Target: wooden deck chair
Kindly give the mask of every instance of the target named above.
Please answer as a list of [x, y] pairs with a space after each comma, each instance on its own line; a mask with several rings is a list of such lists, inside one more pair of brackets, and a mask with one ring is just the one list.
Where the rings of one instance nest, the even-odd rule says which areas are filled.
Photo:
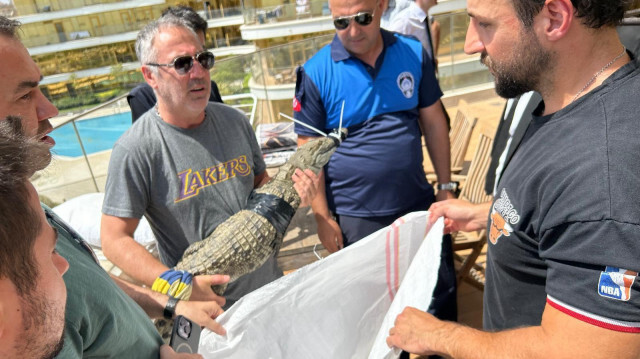
[[[453, 244], [454, 258], [462, 263], [457, 272], [457, 279], [460, 284], [462, 280], [466, 280], [480, 289], [484, 289], [484, 267], [476, 263], [486, 243], [486, 230], [482, 230], [477, 232], [458, 232], [452, 234], [453, 240]], [[485, 177], [490, 163], [490, 155], [493, 141], [491, 136], [481, 133], [479, 136], [478, 144], [462, 189], [460, 193], [459, 198], [475, 204], [491, 201], [492, 197], [484, 192]]]
[[[449, 132], [450, 150], [451, 173], [454, 174], [459, 173], [463, 170], [464, 161], [472, 132], [477, 122], [477, 118], [469, 116], [469, 107], [467, 102], [459, 99], [457, 112], [451, 124], [451, 127]], [[430, 183], [435, 183], [437, 180], [434, 170], [427, 172], [427, 178]]]

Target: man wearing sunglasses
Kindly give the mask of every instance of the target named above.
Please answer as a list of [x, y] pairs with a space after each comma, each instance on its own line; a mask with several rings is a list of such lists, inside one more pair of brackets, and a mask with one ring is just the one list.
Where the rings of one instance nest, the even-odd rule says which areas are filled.
[[[209, 101], [210, 70], [213, 65], [213, 56], [207, 52], [193, 31], [179, 18], [165, 16], [141, 29], [136, 42], [136, 52], [142, 64], [142, 74], [157, 95], [157, 105], [141, 117], [115, 144], [110, 160], [104, 200], [101, 233], [103, 252], [111, 261], [129, 275], [149, 286], [163, 273], [176, 265], [189, 245], [205, 238], [221, 223], [245, 207], [251, 191], [269, 180], [259, 146], [252, 128], [246, 117], [232, 107]], [[262, 267], [230, 284], [225, 292], [227, 307], [245, 294], [282, 276], [273, 255]], [[157, 240], [160, 256], [159, 261], [133, 239], [133, 234], [143, 215], [147, 218]], [[314, 196], [318, 178], [312, 171], [298, 171], [292, 179], [304, 203]], [[194, 276], [191, 300], [214, 300], [218, 297], [212, 292], [210, 276]]]
[[[349, 129], [349, 136], [337, 150], [324, 170], [320, 188], [312, 206], [317, 221], [319, 238], [330, 252], [334, 252], [390, 224], [400, 216], [414, 211], [425, 210], [436, 200], [433, 189], [425, 177], [421, 139], [423, 135], [440, 184], [450, 183], [450, 168], [448, 130], [440, 99], [442, 93], [436, 81], [431, 61], [418, 41], [380, 28], [380, 17], [385, 2], [373, 0], [333, 0], [329, 2], [336, 33], [334, 40], [310, 59], [304, 66], [299, 68], [294, 103], [294, 117], [320, 130], [329, 131], [341, 124]], [[456, 320], [455, 278], [450, 241], [443, 241], [443, 250], [440, 280], [436, 290], [433, 310], [445, 319]], [[312, 139], [316, 134], [302, 126], [296, 125], [300, 145]], [[438, 201], [454, 197], [452, 192], [443, 187], [437, 194]]]
[[[37, 208], [49, 222], [42, 229], [42, 235], [48, 235], [52, 226], [57, 233], [56, 251], [70, 263], [63, 277], [67, 292], [64, 312], [64, 344], [58, 358], [100, 357], [105, 358], [139, 357], [145, 358], [194, 358], [199, 356], [176, 355], [170, 347], [162, 346], [162, 340], [148, 318], [161, 318], [168, 297], [110, 276], [100, 265], [86, 243], [47, 207]], [[59, 112], [40, 91], [39, 84], [42, 77], [38, 68], [17, 36], [20, 23], [0, 15], [0, 53], [13, 54], [0, 59], [0, 78], [4, 79], [0, 91], [0, 120], [5, 127], [9, 123], [16, 129], [5, 141], [25, 141], [19, 131], [47, 146], [46, 151], [28, 150], [33, 145], [14, 143], [0, 148], [1, 173], [16, 182], [20, 176], [10, 174], [10, 169], [28, 162], [49, 164], [51, 155], [48, 149], [56, 144], [48, 134], [53, 130], [49, 120]], [[42, 340], [49, 341], [45, 349], [51, 353], [57, 350], [57, 345], [49, 340], [59, 331], [48, 310], [57, 310], [56, 304], [60, 297], [60, 291], [47, 292], [44, 296], [37, 294], [54, 288], [57, 284], [55, 278], [50, 276], [43, 283], [29, 274], [29, 261], [17, 253], [8, 257], [0, 256], [0, 266], [19, 263], [19, 272], [7, 272], [19, 292], [29, 293], [29, 281], [36, 281], [36, 288], [25, 298], [22, 319], [31, 324], [15, 347], [21, 350], [16, 354], [7, 354], [0, 349], [0, 358], [32, 358], [40, 356], [27, 351], [30, 345], [37, 345]], [[179, 302], [174, 311], [186, 316], [218, 333], [225, 332], [213, 319], [222, 312], [219, 303], [211, 302]], [[3, 336], [22, 329], [13, 316], [5, 316], [0, 304], [0, 318], [8, 319], [9, 326], [0, 325], [0, 343], [5, 344], [13, 340]], [[7, 225], [9, 237], [16, 249], [24, 231], [14, 226], [17, 222], [2, 214], [2, 224]], [[19, 211], [21, 207], [12, 197], [25, 192], [7, 190], [7, 194], [1, 194], [0, 199], [9, 211]], [[47, 252], [59, 272], [63, 272], [58, 256], [49, 248]], [[229, 277], [220, 276], [210, 279], [223, 284]], [[3, 286], [0, 297], [8, 298], [12, 295]], [[10, 154], [12, 145], [23, 149], [15, 155]], [[28, 201], [37, 198], [34, 190]], [[34, 221], [27, 216], [28, 224], [33, 225]], [[13, 252], [2, 250], [0, 252], [8, 254]], [[32, 152], [28, 157], [20, 157]]]
[[[143, 114], [153, 107], [157, 101], [155, 94], [152, 88], [145, 82], [132, 89], [127, 97], [127, 101], [131, 109], [132, 121], [133, 123]], [[191, 8], [186, 6], [172, 6], [163, 11], [162, 16], [172, 16], [178, 18], [183, 19], [196, 34], [201, 41], [202, 45], [205, 46], [206, 31], [208, 26], [207, 21]], [[219, 91], [218, 87], [215, 81], [211, 80], [211, 88], [209, 100], [210, 101], [223, 103]]]

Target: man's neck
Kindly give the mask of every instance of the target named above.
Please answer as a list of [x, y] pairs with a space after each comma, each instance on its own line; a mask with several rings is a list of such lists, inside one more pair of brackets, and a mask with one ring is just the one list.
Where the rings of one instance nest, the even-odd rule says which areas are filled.
[[158, 106], [156, 108], [161, 119], [165, 122], [177, 127], [188, 129], [193, 128], [199, 126], [203, 122], [205, 117], [205, 113], [204, 109], [200, 112], [190, 115], [188, 111], [180, 112], [182, 111], [171, 111], [158, 102]]
[[382, 34], [380, 33], [376, 42], [372, 49], [365, 54], [359, 55], [353, 54], [353, 56], [359, 59], [372, 67], [375, 67], [378, 58], [382, 52], [383, 48], [383, 43]]
[[597, 34], [590, 33], [573, 43], [556, 52], [556, 63], [553, 70], [541, 77], [538, 91], [542, 94], [545, 104], [545, 115], [557, 112], [602, 84], [606, 79], [623, 66], [629, 62], [630, 58], [623, 50], [623, 46], [620, 42], [614, 29], [596, 30]]

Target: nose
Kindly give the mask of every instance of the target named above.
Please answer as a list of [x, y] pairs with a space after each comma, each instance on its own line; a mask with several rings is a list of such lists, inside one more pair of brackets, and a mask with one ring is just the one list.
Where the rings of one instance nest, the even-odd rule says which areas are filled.
[[42, 92], [38, 90], [38, 102], [36, 110], [38, 121], [42, 121], [54, 117], [58, 115], [58, 109], [46, 98]]
[[194, 63], [193, 67], [189, 73], [193, 76], [191, 77], [196, 77], [209, 76], [210, 72], [210, 70], [205, 68], [200, 62], [194, 59]]
[[59, 254], [55, 253], [53, 260], [56, 268], [59, 272], [61, 276], [62, 275], [69, 269], [69, 265], [68, 261]]
[[477, 53], [481, 53], [484, 49], [484, 44], [480, 41], [475, 22], [471, 18], [466, 35], [464, 47], [464, 52], [469, 55]]
[[361, 31], [360, 25], [353, 19], [350, 20], [348, 27], [343, 31], [347, 31], [349, 36], [352, 37], [354, 37], [358, 35]]

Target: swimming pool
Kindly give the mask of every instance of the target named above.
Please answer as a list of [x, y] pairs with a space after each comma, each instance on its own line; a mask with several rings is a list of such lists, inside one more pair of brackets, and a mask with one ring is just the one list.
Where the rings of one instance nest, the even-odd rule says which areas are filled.
[[[131, 112], [124, 112], [118, 114], [103, 116], [75, 122], [86, 152], [89, 154], [111, 149], [117, 140], [131, 125]], [[51, 151], [56, 155], [70, 157], [75, 157], [82, 156], [82, 151], [72, 124], [69, 123], [54, 130], [50, 135], [56, 142], [56, 144]]]

